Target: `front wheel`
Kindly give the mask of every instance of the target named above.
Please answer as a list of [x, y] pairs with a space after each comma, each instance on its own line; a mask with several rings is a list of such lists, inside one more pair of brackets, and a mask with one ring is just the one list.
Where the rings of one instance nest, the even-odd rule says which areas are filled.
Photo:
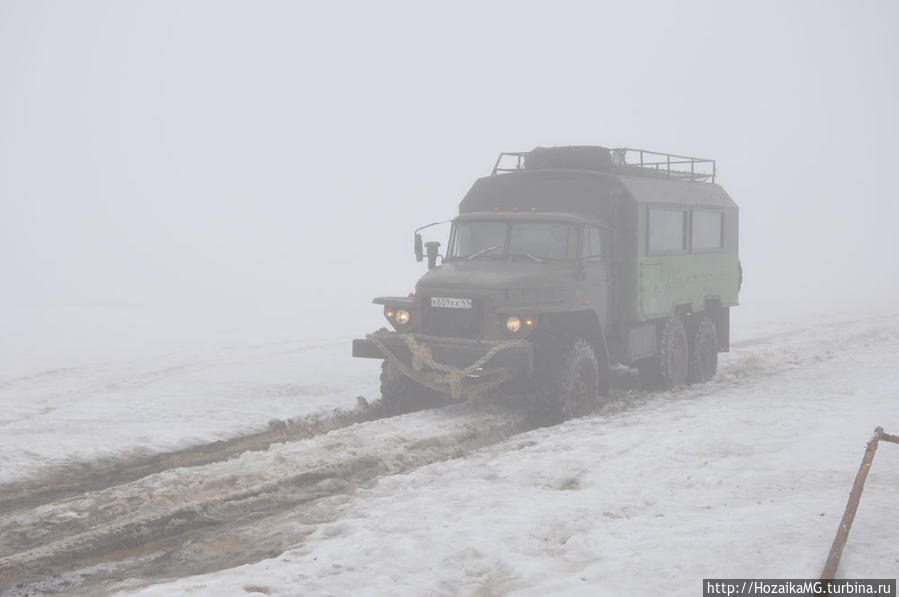
[[560, 349], [546, 350], [535, 372], [535, 380], [539, 387], [538, 397], [554, 422], [587, 415], [599, 406], [600, 379], [598, 362], [592, 346], [585, 338], [574, 338], [563, 342]]
[[385, 359], [382, 364], [382, 370], [380, 378], [381, 404], [390, 413], [398, 414], [446, 405], [449, 401], [447, 396], [428, 387], [422, 386], [391, 366]]

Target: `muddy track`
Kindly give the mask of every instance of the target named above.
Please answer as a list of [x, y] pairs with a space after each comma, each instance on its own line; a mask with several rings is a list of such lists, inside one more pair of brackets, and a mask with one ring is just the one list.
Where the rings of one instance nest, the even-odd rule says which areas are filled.
[[267, 430], [224, 440], [185, 448], [180, 450], [125, 459], [69, 464], [25, 482], [0, 485], [0, 516], [24, 507], [34, 507], [92, 491], [98, 491], [116, 485], [130, 482], [171, 468], [199, 466], [235, 457], [245, 452], [266, 450], [273, 444], [310, 438], [352, 425], [376, 420], [392, 415], [377, 401], [371, 404], [365, 403], [352, 410], [336, 410], [330, 413], [316, 414], [286, 421], [272, 420]]
[[[187, 467], [176, 463], [171, 454], [163, 455], [159, 470], [127, 482], [104, 479], [102, 488], [37, 506], [31, 504], [0, 517], [0, 595], [100, 594], [123, 578], [143, 579], [147, 582], [213, 571], [275, 556], [310, 532], [307, 527], [295, 525], [298, 519], [318, 523], [333, 519], [333, 514], [321, 505], [330, 498], [347, 494], [386, 475], [407, 472], [421, 466], [463, 456], [472, 450], [493, 444], [541, 425], [525, 408], [516, 407], [513, 403], [487, 409], [463, 404], [391, 417], [375, 410], [372, 420], [315, 430], [306, 439], [281, 437], [254, 451], [236, 450], [230, 457], [212, 458], [216, 451], [200, 445], [197, 455], [185, 454], [186, 460], [210, 460]], [[602, 411], [610, 414], [643, 406], [649, 401], [661, 399], [659, 394], [638, 392], [635, 375], [616, 372], [610, 403]], [[351, 411], [363, 416], [368, 409], [361, 408]], [[266, 533], [259, 533], [259, 525], [265, 525]]]
[[[111, 576], [144, 576], [158, 570], [160, 558], [167, 559], [198, 536], [219, 537], [225, 528], [236, 532], [251, 519], [272, 516], [327, 497], [345, 493], [385, 475], [400, 473], [431, 463], [462, 456], [473, 449], [499, 442], [529, 427], [525, 413], [487, 412], [465, 404], [432, 411], [426, 411], [361, 423], [362, 427], [338, 429], [324, 437], [273, 445], [265, 452], [245, 453], [235, 459], [196, 466], [171, 468], [133, 481], [7, 514], [0, 523], [0, 590], [23, 595], [73, 590], [62, 575], [54, 586], [47, 586], [49, 570], [57, 574], [116, 561], [111, 567], [99, 567], [84, 580], [92, 584]], [[252, 557], [266, 557], [291, 544], [278, 541], [262, 550], [253, 550]], [[225, 566], [245, 562], [249, 554], [223, 557], [221, 553], [214, 559]], [[208, 558], [200, 558], [190, 566], [197, 572], [209, 569]]]
[[[92, 595], [123, 588], [120, 579], [131, 578], [126, 587], [212, 571], [274, 557], [303, 539], [313, 526], [339, 517], [332, 501], [387, 475], [405, 473], [421, 466], [455, 458], [542, 425], [512, 396], [505, 405], [476, 406], [465, 404], [373, 420], [351, 428], [339, 428], [324, 436], [286, 442], [262, 451], [189, 468], [176, 467], [87, 494], [13, 512], [0, 519], [0, 554], [13, 554], [0, 560], [0, 594], [20, 597], [58, 593]], [[661, 399], [661, 394], [637, 392], [635, 376], [618, 372], [613, 379], [613, 397], [601, 411], [612, 415]]]

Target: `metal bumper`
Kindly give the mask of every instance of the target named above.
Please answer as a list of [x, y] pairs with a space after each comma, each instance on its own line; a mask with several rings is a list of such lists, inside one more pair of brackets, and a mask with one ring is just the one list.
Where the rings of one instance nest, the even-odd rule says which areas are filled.
[[[490, 351], [492, 344], [475, 340], [455, 338], [442, 338], [417, 336], [418, 342], [425, 345], [430, 349], [435, 361], [459, 368], [464, 368], [473, 363]], [[486, 368], [513, 368], [531, 373], [533, 369], [533, 345], [528, 342], [520, 346], [498, 352], [483, 366]], [[398, 334], [379, 338], [393, 354], [405, 363], [412, 364], [412, 352]], [[353, 339], [353, 357], [385, 359], [385, 356], [373, 342], [367, 339]]]

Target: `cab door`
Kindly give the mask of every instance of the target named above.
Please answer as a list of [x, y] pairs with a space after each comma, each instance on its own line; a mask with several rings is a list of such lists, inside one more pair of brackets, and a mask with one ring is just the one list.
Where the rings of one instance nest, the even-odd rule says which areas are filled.
[[589, 305], [596, 313], [604, 330], [608, 330], [611, 290], [610, 258], [608, 231], [599, 227], [591, 226], [583, 228], [581, 238], [580, 285], [579, 290], [585, 305]]

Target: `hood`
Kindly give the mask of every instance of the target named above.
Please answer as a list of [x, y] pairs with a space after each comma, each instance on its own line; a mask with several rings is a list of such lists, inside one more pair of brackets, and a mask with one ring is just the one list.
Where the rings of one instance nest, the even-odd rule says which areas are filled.
[[573, 263], [563, 264], [555, 262], [538, 263], [530, 261], [510, 262], [505, 260], [475, 259], [471, 261], [459, 261], [447, 262], [426, 273], [417, 283], [417, 288], [456, 288], [490, 290], [516, 289], [553, 288], [564, 286], [569, 286], [573, 283], [575, 267]]

